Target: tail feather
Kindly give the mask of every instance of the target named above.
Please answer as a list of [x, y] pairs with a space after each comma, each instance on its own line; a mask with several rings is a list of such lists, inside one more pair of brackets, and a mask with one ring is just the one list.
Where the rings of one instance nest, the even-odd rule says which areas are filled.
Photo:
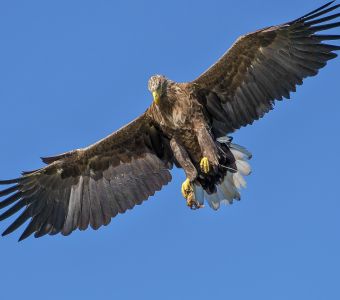
[[240, 173], [241, 172], [237, 172], [233, 174], [233, 178], [234, 184], [235, 185], [237, 189], [246, 188], [246, 182], [244, 178]]
[[217, 192], [213, 194], [209, 194], [205, 192], [204, 191], [205, 198], [207, 201], [209, 205], [212, 209], [217, 210], [219, 209], [221, 200]]
[[237, 170], [236, 172], [228, 171], [224, 177], [222, 182], [216, 186], [216, 193], [211, 194], [203, 190], [203, 188], [197, 183], [194, 184], [194, 192], [196, 200], [202, 205], [205, 199], [208, 204], [212, 209], [217, 210], [219, 209], [221, 203], [224, 204], [232, 204], [234, 200], [240, 200], [241, 198], [239, 190], [246, 187], [246, 182], [243, 176], [248, 176], [251, 172], [251, 168], [247, 160], [252, 159], [252, 154], [245, 148], [241, 146], [234, 144], [230, 143], [231, 139], [227, 138], [223, 140], [220, 139], [219, 142], [227, 144], [230, 150], [235, 158]]
[[196, 183], [193, 187], [195, 198], [197, 202], [201, 205], [205, 204], [204, 203], [204, 199], [205, 197], [203, 188], [199, 185], [196, 185]]
[[227, 180], [225, 180], [222, 184], [218, 186], [218, 190], [219, 188], [223, 194], [230, 205], [233, 201], [233, 198], [234, 200], [236, 195], [235, 193], [236, 191], [232, 184]]
[[[250, 153], [245, 147], [235, 144], [231, 143], [229, 146], [232, 152], [235, 153], [239, 152], [240, 153], [244, 156], [246, 156], [249, 161], [252, 157], [251, 151]], [[242, 159], [244, 158], [240, 157], [241, 160], [244, 160]]]
[[242, 175], [247, 176], [251, 174], [251, 168], [248, 162], [243, 160], [236, 160], [236, 163], [237, 169]]

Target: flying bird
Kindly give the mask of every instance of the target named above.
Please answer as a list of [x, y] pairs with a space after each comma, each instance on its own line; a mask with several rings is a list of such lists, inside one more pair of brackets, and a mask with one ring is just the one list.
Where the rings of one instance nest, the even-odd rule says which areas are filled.
[[216, 211], [222, 203], [231, 203], [235, 200], [240, 200], [240, 189], [245, 186], [244, 177], [252, 172], [248, 161], [252, 154], [243, 147], [233, 143], [230, 134], [244, 126], [252, 124], [274, 108], [275, 100], [288, 99], [305, 78], [317, 75], [320, 69], [337, 56], [335, 51], [340, 50], [340, 46], [328, 44], [332, 40], [340, 40], [340, 35], [319, 34], [325, 30], [340, 27], [340, 13], [334, 13], [340, 6], [333, 1], [297, 19], [280, 25], [268, 27], [240, 37], [217, 62], [195, 80], [185, 83], [177, 83], [161, 75], [152, 76], [147, 84], [154, 101], [142, 115], [127, 125], [89, 147], [78, 149], [55, 156], [41, 159], [47, 165], [35, 171], [23, 172], [19, 178], [0, 181], [0, 185], [10, 186], [0, 192], [0, 209], [6, 209], [0, 216], [1, 221], [21, 211], [22, 212], [2, 234], [9, 234], [30, 220], [19, 240], [23, 240], [32, 234], [36, 237], [60, 233], [68, 235], [77, 229], [84, 230], [90, 225], [94, 230], [109, 224], [112, 218], [140, 204], [171, 181], [170, 170], [175, 166], [184, 170], [186, 177], [181, 189], [187, 205], [193, 209], [202, 208], [205, 201]]

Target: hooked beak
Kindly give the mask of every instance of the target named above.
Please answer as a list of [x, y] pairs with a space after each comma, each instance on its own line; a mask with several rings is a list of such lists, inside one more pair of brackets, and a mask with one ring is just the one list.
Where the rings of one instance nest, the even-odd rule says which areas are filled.
[[158, 92], [157, 91], [153, 91], [152, 93], [154, 102], [158, 105], [159, 104], [160, 96]]

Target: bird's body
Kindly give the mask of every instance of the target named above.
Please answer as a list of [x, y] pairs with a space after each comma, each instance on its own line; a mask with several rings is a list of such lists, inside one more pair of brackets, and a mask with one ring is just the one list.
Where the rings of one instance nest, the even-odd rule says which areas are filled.
[[0, 197], [6, 197], [0, 204], [0, 209], [7, 208], [0, 216], [0, 221], [13, 215], [22, 209], [24, 210], [5, 231], [3, 235], [9, 234], [29, 220], [30, 222], [21, 236], [20, 241], [34, 233], [36, 237], [60, 233], [67, 235], [77, 229], [84, 230], [90, 226], [95, 229], [108, 224], [117, 214], [122, 213], [147, 199], [171, 180], [170, 171], [174, 165], [183, 169], [187, 178], [182, 186], [182, 193], [191, 208], [201, 208], [205, 200], [215, 210], [219, 208], [221, 203], [229, 203], [240, 199], [239, 189], [245, 186], [244, 176], [249, 175], [251, 170], [247, 161], [252, 155], [243, 147], [233, 144], [228, 136], [237, 129], [251, 124], [273, 109], [275, 101], [290, 97], [290, 93], [296, 91], [296, 86], [301, 85], [305, 78], [316, 75], [331, 59], [335, 58], [340, 46], [328, 44], [323, 41], [340, 40], [340, 35], [320, 34], [318, 32], [340, 27], [340, 22], [326, 23], [340, 17], [340, 13], [327, 15], [340, 7], [332, 1], [298, 19], [276, 26], [268, 27], [243, 36], [209, 69], [192, 82], [177, 83], [159, 75], [151, 77], [148, 87], [153, 96], [153, 102], [144, 114], [104, 139], [86, 148], [74, 150], [57, 156], [42, 158], [46, 166], [37, 170], [23, 173], [21, 177], [15, 179], [0, 181], [0, 185], [11, 185], [0, 192]]
[[194, 91], [190, 86], [190, 84], [179, 84], [169, 81], [166, 91], [162, 97], [162, 101], [158, 105], [154, 103], [147, 109], [147, 114], [159, 125], [163, 132], [167, 132], [170, 137], [176, 135], [178, 130], [192, 130], [192, 122], [190, 118], [196, 113], [201, 114], [201, 110], [197, 108], [199, 104], [195, 98]]
[[204, 127], [209, 128], [208, 123], [209, 121], [204, 113], [204, 108], [200, 101], [193, 85], [185, 83], [183, 84], [178, 84], [171, 82], [167, 85], [167, 90], [160, 104], [161, 105], [152, 104], [147, 113], [159, 127], [164, 134], [170, 139], [175, 138], [185, 147], [193, 161], [197, 164], [199, 164], [203, 152], [199, 145], [196, 132], [197, 128]]

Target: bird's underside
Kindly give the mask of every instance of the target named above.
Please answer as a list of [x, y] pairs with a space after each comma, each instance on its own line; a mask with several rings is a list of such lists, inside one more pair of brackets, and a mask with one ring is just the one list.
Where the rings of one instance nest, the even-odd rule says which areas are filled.
[[320, 32], [340, 27], [340, 13], [333, 13], [340, 5], [333, 5], [333, 1], [296, 20], [276, 26], [269, 27], [243, 36], [211, 67], [194, 81], [187, 83], [177, 83], [159, 75], [152, 77], [149, 82], [149, 89], [155, 99], [147, 111], [135, 120], [106, 138], [86, 148], [74, 150], [57, 156], [42, 158], [46, 166], [37, 170], [23, 173], [21, 177], [11, 180], [0, 181], [0, 185], [10, 186], [0, 192], [0, 209], [6, 209], [0, 216], [0, 221], [10, 217], [20, 211], [21, 213], [2, 234], [7, 235], [29, 221], [19, 240], [24, 239], [33, 234], [37, 237], [61, 233], [66, 236], [76, 229], [85, 230], [90, 226], [95, 229], [108, 224], [113, 217], [141, 203], [172, 180], [170, 171], [174, 165], [183, 169], [187, 178], [182, 186], [182, 193], [191, 209], [201, 208], [205, 200], [214, 209], [218, 209], [221, 203], [229, 203], [240, 199], [239, 189], [245, 186], [244, 176], [251, 174], [248, 161], [252, 156], [246, 149], [233, 143], [228, 134], [261, 118], [273, 108], [275, 100], [290, 98], [290, 93], [296, 91], [296, 86], [302, 84], [305, 78], [316, 75], [327, 62], [337, 56], [336, 52], [340, 47], [326, 42], [340, 39], [340, 35], [330, 34], [320, 34]]

